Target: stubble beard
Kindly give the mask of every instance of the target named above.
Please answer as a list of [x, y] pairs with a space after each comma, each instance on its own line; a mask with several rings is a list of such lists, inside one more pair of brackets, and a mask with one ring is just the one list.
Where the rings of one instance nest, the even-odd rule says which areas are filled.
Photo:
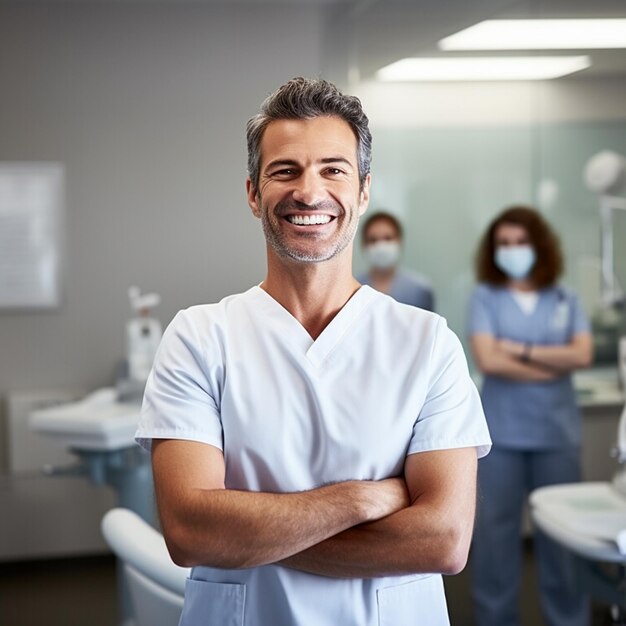
[[[261, 218], [264, 235], [269, 246], [282, 258], [304, 263], [317, 263], [327, 261], [339, 255], [353, 240], [357, 230], [359, 221], [358, 213], [354, 212], [355, 216], [345, 232], [341, 233], [336, 241], [329, 241], [326, 247], [316, 252], [296, 248], [288, 244], [281, 233], [279, 227], [273, 224], [269, 216], [270, 210], [261, 204], [262, 211]], [[277, 220], [282, 220], [281, 212], [293, 206], [293, 202], [283, 202], [276, 205], [273, 212]], [[333, 207], [333, 214], [337, 213], [338, 204], [326, 202], [308, 207], [309, 209], [322, 211], [324, 208]], [[345, 211], [339, 206], [340, 216], [334, 219], [336, 220], [345, 215]], [[303, 210], [302, 205], [297, 208]], [[310, 241], [315, 241], [313, 236]]]

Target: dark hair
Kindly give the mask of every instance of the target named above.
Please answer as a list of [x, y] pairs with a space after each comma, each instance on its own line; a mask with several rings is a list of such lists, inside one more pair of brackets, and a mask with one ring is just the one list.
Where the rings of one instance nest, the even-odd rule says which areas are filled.
[[370, 170], [372, 137], [368, 127], [368, 119], [362, 109], [360, 100], [356, 97], [342, 94], [336, 86], [324, 79], [307, 79], [298, 77], [289, 81], [272, 94], [262, 103], [260, 112], [248, 121], [246, 130], [248, 153], [248, 172], [254, 188], [258, 189], [260, 161], [260, 145], [264, 131], [272, 121], [287, 119], [310, 119], [326, 116], [337, 116], [349, 124], [357, 139], [357, 156], [360, 186], [363, 186], [365, 179]]
[[367, 232], [372, 224], [377, 221], [386, 221], [390, 223], [396, 231], [397, 235], [401, 241], [404, 237], [404, 230], [399, 220], [392, 214], [385, 211], [377, 211], [369, 216], [363, 223], [361, 230], [361, 238], [362, 244], [366, 243]]
[[480, 241], [477, 251], [475, 262], [476, 276], [479, 282], [484, 282], [494, 285], [505, 285], [509, 279], [496, 265], [494, 260], [495, 246], [495, 232], [501, 224], [513, 224], [523, 227], [529, 235], [530, 243], [536, 252], [536, 262], [531, 271], [529, 278], [536, 288], [541, 288], [554, 284], [563, 271], [563, 258], [559, 238], [549, 224], [536, 209], [528, 206], [516, 205], [506, 209], [493, 219]]

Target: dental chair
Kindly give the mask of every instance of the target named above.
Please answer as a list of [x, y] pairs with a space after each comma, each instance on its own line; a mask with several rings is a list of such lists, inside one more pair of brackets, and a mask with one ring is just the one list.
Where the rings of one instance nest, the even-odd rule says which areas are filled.
[[[127, 509], [116, 508], [107, 512], [102, 520], [101, 527], [103, 535], [107, 543], [119, 560], [120, 564], [118, 571], [121, 575], [126, 592], [130, 600], [130, 612], [133, 618], [132, 626], [177, 626], [182, 611], [185, 583], [190, 570], [176, 565], [172, 562], [167, 550], [163, 536], [135, 513]], [[123, 626], [129, 626], [127, 621]]]

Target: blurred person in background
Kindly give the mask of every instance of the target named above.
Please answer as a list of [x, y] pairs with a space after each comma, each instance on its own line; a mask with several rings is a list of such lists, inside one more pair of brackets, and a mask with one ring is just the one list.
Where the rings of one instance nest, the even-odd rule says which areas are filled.
[[[521, 572], [521, 521], [526, 493], [543, 486], [581, 481], [581, 420], [571, 379], [571, 371], [591, 365], [592, 341], [589, 324], [576, 295], [556, 283], [564, 267], [559, 239], [545, 219], [533, 208], [514, 205], [492, 220], [479, 245], [476, 258], [477, 285], [471, 297], [469, 331], [474, 359], [484, 378], [481, 395], [493, 442], [492, 453], [479, 464], [479, 503], [472, 555], [473, 594], [477, 624], [481, 626], [519, 626], [518, 593]], [[535, 540], [542, 610], [548, 626], [588, 626], [589, 609], [587, 599], [572, 589], [568, 576], [567, 555], [561, 548], [544, 536], [537, 534]]]
[[398, 267], [402, 251], [403, 237], [403, 228], [398, 219], [390, 213], [380, 211], [373, 214], [365, 220], [362, 229], [362, 244], [364, 253], [369, 265], [369, 271], [356, 276], [358, 281], [392, 297], [397, 301], [424, 309], [434, 311], [434, 294], [428, 281], [423, 277]]

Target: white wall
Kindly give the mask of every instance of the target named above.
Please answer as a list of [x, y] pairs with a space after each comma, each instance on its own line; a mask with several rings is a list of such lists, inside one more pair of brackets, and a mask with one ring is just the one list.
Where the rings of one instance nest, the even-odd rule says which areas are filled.
[[0, 161], [61, 160], [67, 167], [67, 268], [64, 301], [59, 311], [0, 313], [0, 391], [58, 386], [96, 387], [110, 382], [116, 361], [123, 356], [123, 328], [130, 313], [125, 289], [132, 284], [162, 293], [163, 303], [156, 312], [166, 324], [178, 309], [244, 289], [261, 280], [265, 269], [264, 246], [259, 224], [251, 215], [245, 200], [245, 124], [267, 94], [292, 76], [320, 74], [323, 6], [279, 6], [130, 3], [56, 4], [14, 2], [0, 4]]

